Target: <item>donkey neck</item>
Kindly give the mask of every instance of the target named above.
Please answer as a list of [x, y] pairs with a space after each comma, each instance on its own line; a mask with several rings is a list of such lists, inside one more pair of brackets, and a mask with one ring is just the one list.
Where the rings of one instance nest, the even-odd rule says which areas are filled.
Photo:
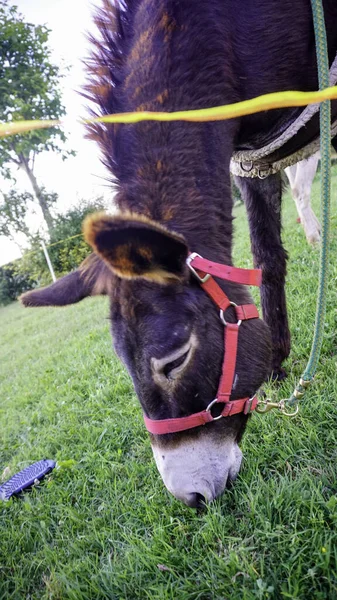
[[[146, 215], [185, 236], [192, 250], [209, 255], [211, 259], [231, 262], [232, 206], [230, 187], [229, 164], [236, 126], [233, 122], [191, 123], [181, 121], [169, 123], [145, 122], [130, 126], [120, 126], [116, 140], [120, 175], [119, 182], [121, 193], [116, 201], [120, 206]], [[229, 49], [230, 36], [226, 36], [226, 18], [215, 10], [213, 3], [195, 2], [191, 11], [191, 3], [184, 0], [178, 3], [167, 0], [155, 1], [141, 0], [134, 13], [130, 37], [124, 58], [118, 90], [120, 104], [125, 111], [172, 111], [214, 106], [236, 101], [234, 69], [231, 63], [233, 54]]]
[[231, 262], [232, 216], [232, 206], [229, 171], [229, 153], [222, 140], [229, 140], [224, 124], [199, 124], [183, 123], [161, 124], [140, 124], [134, 133], [129, 158], [129, 177], [121, 186], [117, 199], [118, 207], [140, 213], [183, 235], [187, 241], [191, 250], [204, 254], [210, 259]]

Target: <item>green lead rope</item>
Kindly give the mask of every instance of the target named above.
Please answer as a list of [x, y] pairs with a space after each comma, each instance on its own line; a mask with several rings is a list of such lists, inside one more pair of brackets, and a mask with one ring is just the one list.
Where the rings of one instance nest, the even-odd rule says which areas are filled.
[[[330, 101], [323, 101], [320, 107], [320, 141], [321, 163], [321, 224], [322, 236], [320, 256], [319, 285], [317, 300], [314, 336], [310, 356], [305, 370], [292, 395], [287, 402], [291, 405], [296, 404], [304, 394], [314, 376], [318, 363], [323, 340], [328, 280], [329, 256], [330, 208], [331, 157], [331, 110]], [[327, 42], [323, 8], [321, 0], [311, 0], [314, 25], [317, 62], [318, 68], [319, 89], [329, 88], [329, 68], [327, 48]]]

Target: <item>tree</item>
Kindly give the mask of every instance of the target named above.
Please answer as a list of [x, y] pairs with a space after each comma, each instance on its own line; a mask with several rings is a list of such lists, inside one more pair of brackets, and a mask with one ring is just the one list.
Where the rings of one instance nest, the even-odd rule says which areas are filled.
[[[59, 119], [66, 113], [62, 103], [59, 83], [62, 76], [60, 68], [51, 62], [51, 51], [48, 45], [48, 39], [50, 31], [47, 27], [24, 22], [16, 6], [8, 6], [8, 0], [0, 0], [0, 122], [8, 122], [17, 120], [44, 119]], [[44, 150], [61, 153], [64, 158], [74, 153], [64, 151], [63, 145], [66, 140], [64, 132], [58, 127], [0, 139], [0, 172], [4, 177], [12, 178], [10, 167], [15, 165], [23, 170], [27, 175], [49, 231], [53, 229], [53, 220], [47, 195], [37, 181], [34, 171], [35, 157]]]
[[32, 194], [26, 192], [20, 193], [13, 189], [7, 194], [2, 193], [2, 201], [0, 201], [0, 235], [10, 238], [17, 244], [16, 234], [20, 233], [24, 235], [28, 240], [30, 236], [29, 228], [27, 224], [26, 219], [29, 207], [33, 200]]
[[[0, 235], [8, 238], [15, 242], [22, 250], [18, 235], [24, 236], [26, 242], [32, 242], [35, 233], [31, 231], [27, 222], [27, 216], [34, 211], [34, 198], [32, 194], [28, 192], [18, 192], [14, 187], [7, 193], [0, 193]], [[41, 187], [41, 193], [43, 196], [45, 204], [49, 207], [57, 202], [57, 193], [48, 193]]]
[[[82, 224], [85, 217], [89, 214], [94, 212], [101, 211], [106, 208], [103, 199], [99, 197], [88, 201], [82, 201], [77, 205], [67, 210], [65, 214], [55, 216], [54, 227], [51, 234], [48, 246], [48, 252], [55, 272], [57, 276], [62, 276], [76, 268], [92, 251], [89, 245], [85, 242], [82, 232]], [[41, 285], [46, 285], [50, 283], [50, 274], [41, 245], [41, 237], [38, 233], [31, 237], [29, 247], [22, 257], [17, 263], [17, 271], [24, 276], [29, 275], [31, 280]], [[1, 272], [0, 274], [0, 284], [1, 282]]]

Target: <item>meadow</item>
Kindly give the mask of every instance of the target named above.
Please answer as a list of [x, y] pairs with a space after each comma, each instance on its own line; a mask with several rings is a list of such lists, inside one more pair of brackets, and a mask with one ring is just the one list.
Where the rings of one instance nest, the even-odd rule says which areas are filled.
[[[337, 168], [333, 170], [330, 286], [322, 356], [314, 384], [301, 404], [299, 415], [290, 420], [275, 412], [251, 417], [242, 445], [245, 460], [234, 487], [200, 513], [186, 507], [168, 494], [157, 472], [139, 406], [128, 375], [111, 350], [107, 298], [92, 298], [74, 306], [56, 309], [23, 309], [17, 302], [0, 310], [0, 473], [13, 473], [44, 457], [57, 460], [58, 467], [44, 482], [20, 498], [0, 503], [0, 600], [140, 600], [254, 600], [261, 599], [324, 600], [337, 599], [337, 297]], [[287, 292], [293, 351], [286, 364], [288, 378], [281, 384], [268, 384], [267, 391], [280, 398], [289, 396], [307, 363], [313, 331], [318, 270], [318, 250], [307, 245], [293, 202], [287, 192], [283, 207], [283, 238], [289, 254]], [[244, 268], [252, 265], [245, 208], [241, 205], [235, 208], [235, 264]], [[312, 203], [319, 214], [319, 182], [316, 176]]]

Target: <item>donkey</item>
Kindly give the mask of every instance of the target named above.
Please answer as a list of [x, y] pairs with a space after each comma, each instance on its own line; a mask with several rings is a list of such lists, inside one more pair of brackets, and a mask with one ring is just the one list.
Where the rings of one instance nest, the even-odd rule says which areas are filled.
[[[248, 212], [254, 265], [262, 270], [261, 296], [263, 317], [244, 320], [238, 334], [236, 359], [230, 364], [230, 342], [223, 339], [225, 322], [229, 331], [238, 330], [238, 306], [245, 307], [252, 302], [247, 288], [235, 281], [218, 280], [217, 296], [227, 297], [222, 317], [199, 282], [205, 280], [202, 259], [192, 271], [185, 261], [195, 252], [210, 263], [232, 265], [232, 243], [233, 223], [229, 163], [234, 149], [259, 147], [274, 138], [298, 115], [299, 108], [260, 113], [233, 120], [201, 123], [181, 122], [143, 122], [133, 125], [96, 124], [89, 127], [89, 134], [98, 142], [116, 192], [117, 214], [91, 216], [84, 224], [85, 237], [95, 252], [76, 270], [45, 289], [32, 291], [22, 296], [24, 306], [59, 306], [74, 303], [94, 294], [109, 294], [111, 326], [115, 349], [129, 371], [151, 432], [151, 444], [158, 469], [169, 492], [193, 508], [220, 495], [239, 472], [242, 455], [239, 444], [246, 426], [250, 405], [246, 402], [242, 411], [187, 430], [160, 431], [153, 423], [179, 422], [207, 412], [219, 417], [218, 407], [211, 408], [220, 382], [230, 370], [230, 405], [252, 397], [270, 374], [281, 379], [285, 374], [282, 363], [291, 350], [285, 296], [286, 253], [281, 243], [281, 179], [278, 174], [265, 179], [238, 179]], [[88, 65], [90, 77], [85, 94], [97, 105], [96, 114], [149, 110], [175, 111], [229, 104], [269, 92], [291, 89], [313, 90], [318, 88], [312, 15], [309, 0], [262, 0], [240, 3], [235, 0], [157, 0], [124, 0], [118, 4], [107, 0], [96, 17], [99, 33], [93, 41], [93, 55]], [[337, 6], [335, 0], [324, 1], [331, 63], [337, 51]]]

